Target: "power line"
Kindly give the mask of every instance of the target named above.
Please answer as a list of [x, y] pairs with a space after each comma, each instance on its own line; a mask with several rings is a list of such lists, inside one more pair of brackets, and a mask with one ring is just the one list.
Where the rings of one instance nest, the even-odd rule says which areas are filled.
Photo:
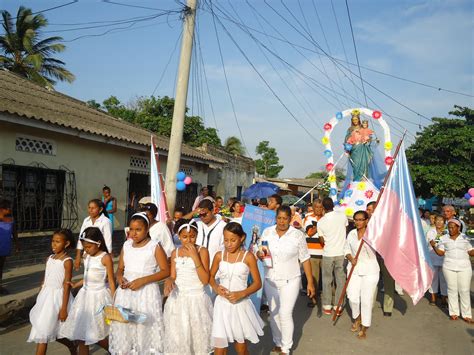
[[[218, 46], [221, 63], [228, 93], [234, 117], [242, 142], [243, 145], [250, 158], [252, 156], [251, 155], [245, 143], [245, 141], [240, 126], [235, 109], [235, 107], [232, 96], [228, 80], [223, 57], [220, 41], [215, 20], [216, 20], [216, 17], [212, 9], [212, 2], [211, 4], [211, 9], [213, 16], [212, 15], [214, 29]], [[217, 20], [220, 22], [219, 18]]]
[[357, 64], [359, 72], [359, 76], [361, 80], [362, 89], [364, 94], [365, 101], [368, 108], [367, 97], [365, 90], [364, 81], [362, 78], [361, 70], [359, 61], [357, 48], [354, 35], [352, 23], [349, 9], [348, 2], [349, 1], [345, 0], [346, 7], [351, 31], [352, 39], [353, 44], [355, 52]]
[[[73, 1], [60, 5], [49, 8], [34, 12], [32, 12], [32, 15], [34, 15], [58, 9], [64, 7], [69, 6], [78, 2], [80, 0], [73, 0]], [[14, 17], [10, 19], [13, 20], [14, 20], [18, 18], [19, 17]]]
[[153, 96], [161, 83], [164, 77], [167, 72], [168, 67], [176, 51], [178, 45], [180, 41], [182, 35], [181, 31], [175, 43], [174, 47], [162, 73], [157, 83], [154, 88], [153, 92], [152, 92], [151, 96]]
[[153, 10], [166, 11], [166, 10], [156, 8], [148, 7], [137, 5], [126, 4], [108, 0], [102, 0], [102, 2], [107, 3], [112, 5], [116, 5], [120, 6], [136, 8], [143, 9]]

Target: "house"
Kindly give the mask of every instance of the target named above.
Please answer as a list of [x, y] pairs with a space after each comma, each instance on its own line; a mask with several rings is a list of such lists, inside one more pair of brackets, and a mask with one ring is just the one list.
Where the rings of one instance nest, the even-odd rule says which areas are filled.
[[292, 195], [300, 197], [306, 194], [305, 201], [310, 202], [317, 198], [320, 198], [327, 195], [327, 184], [324, 179], [314, 179], [292, 178], [256, 178], [256, 182], [266, 181], [272, 183], [276, 185], [280, 188], [279, 194], [283, 196], [286, 195]]
[[[87, 215], [87, 204], [90, 199], [100, 198], [103, 185], [109, 186], [117, 200], [114, 229], [121, 232], [126, 225], [129, 200], [131, 193], [144, 196], [149, 194], [150, 144], [151, 132], [88, 106], [83, 102], [55, 91], [49, 90], [5, 70], [0, 70], [0, 198], [5, 198], [13, 202], [14, 215], [24, 244], [46, 244], [44, 236], [50, 236], [52, 230], [62, 227], [70, 228], [75, 232], [79, 231], [82, 221]], [[255, 167], [251, 159], [243, 157], [229, 157], [218, 149], [199, 149], [183, 144], [182, 149], [181, 170], [193, 178], [193, 182], [186, 190], [177, 194], [177, 205], [189, 208], [202, 185], [216, 190], [228, 197], [251, 185]], [[156, 136], [155, 140], [159, 157], [160, 170], [165, 174], [169, 142], [168, 137]], [[232, 181], [221, 182], [229, 176], [233, 176]]]

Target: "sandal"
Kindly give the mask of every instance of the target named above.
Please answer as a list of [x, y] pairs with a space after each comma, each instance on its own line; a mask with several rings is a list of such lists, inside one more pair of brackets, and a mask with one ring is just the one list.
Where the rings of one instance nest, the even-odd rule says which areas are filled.
[[361, 340], [366, 339], [367, 336], [365, 332], [361, 331], [360, 330], [357, 336], [357, 338]]
[[271, 351], [271, 353], [276, 353], [280, 354], [282, 351], [281, 347], [275, 346], [274, 346]]
[[358, 317], [353, 323], [351, 328], [351, 332], [358, 332], [360, 331], [361, 321]]
[[458, 316], [456, 315], [451, 315], [450, 318], [450, 320], [454, 320], [452, 321], [458, 320]]
[[467, 323], [470, 324], [474, 324], [474, 322], [471, 318], [465, 317], [461, 318]]

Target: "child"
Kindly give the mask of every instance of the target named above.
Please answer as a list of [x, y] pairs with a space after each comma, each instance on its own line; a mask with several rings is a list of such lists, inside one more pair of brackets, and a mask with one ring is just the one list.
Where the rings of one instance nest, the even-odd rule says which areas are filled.
[[163, 353], [163, 324], [161, 296], [158, 282], [168, 277], [170, 273], [166, 255], [161, 246], [149, 237], [149, 221], [144, 212], [133, 214], [129, 224], [130, 230], [130, 239], [125, 242], [119, 258], [119, 263], [116, 275], [119, 287], [115, 296], [115, 304], [146, 315], [147, 319], [144, 323], [128, 323], [112, 322], [110, 330], [110, 345], [109, 350], [111, 354], [127, 354], [131, 353], [146, 354]]
[[3, 272], [3, 267], [7, 256], [11, 255], [12, 247], [12, 242], [14, 242], [18, 250], [17, 235], [13, 218], [11, 214], [11, 205], [10, 201], [6, 200], [0, 200], [0, 295], [7, 295], [8, 291], [2, 286]]
[[[210, 273], [210, 284], [214, 290], [218, 294], [214, 306], [212, 333], [211, 343], [214, 347], [215, 355], [226, 354], [229, 341], [234, 343], [235, 349], [238, 354], [248, 354], [246, 339], [257, 344], [259, 340], [257, 336], [262, 336], [264, 324], [251, 301], [248, 297], [261, 288], [261, 281], [255, 256], [241, 249], [246, 237], [241, 225], [235, 222], [230, 222], [224, 229], [224, 242], [225, 250], [217, 253], [213, 261]], [[249, 271], [252, 277], [252, 282], [248, 287], [247, 285]], [[220, 285], [216, 283], [215, 276], [219, 272]]]
[[[84, 279], [72, 285], [73, 288], [82, 287], [78, 293], [73, 304], [69, 315], [60, 332], [61, 336], [78, 342], [80, 354], [89, 354], [89, 345], [97, 343], [108, 351], [108, 338], [109, 328], [105, 323], [104, 317], [102, 313], [98, 312], [104, 305], [113, 303], [111, 295], [115, 293], [115, 289], [113, 263], [111, 256], [107, 253], [104, 239], [102, 234], [98, 228], [94, 227], [90, 227], [85, 229], [80, 238], [87, 256], [85, 260], [85, 264]], [[109, 291], [106, 286], [106, 281], [108, 281], [110, 289]]]
[[[112, 228], [110, 220], [108, 219], [105, 211], [103, 202], [97, 199], [89, 200], [88, 207], [88, 212], [89, 216], [84, 219], [79, 235], [82, 235], [85, 229], [89, 227], [95, 227], [99, 228], [104, 238], [106, 245], [108, 253], [112, 254], [112, 237], [111, 232]], [[76, 271], [79, 270], [82, 256], [83, 252], [83, 247], [81, 241], [77, 242], [76, 258], [74, 262], [74, 267]]]
[[[165, 305], [164, 315], [165, 329], [165, 353], [188, 354], [208, 354], [213, 350], [210, 346], [213, 308], [211, 300], [204, 290], [204, 286], [208, 284], [209, 278], [209, 254], [207, 248], [196, 246], [198, 228], [196, 222], [182, 219], [177, 222], [175, 229], [183, 246], [172, 251], [170, 282], [166, 282], [165, 295], [169, 295]], [[177, 288], [173, 289], [173, 281]]]
[[76, 347], [72, 342], [66, 339], [59, 339], [58, 335], [61, 328], [68, 315], [68, 312], [72, 303], [72, 297], [70, 294], [70, 283], [72, 275], [72, 258], [68, 256], [67, 249], [74, 247], [74, 238], [71, 232], [66, 229], [62, 229], [53, 234], [51, 245], [53, 253], [47, 258], [45, 274], [44, 280], [35, 305], [31, 310], [29, 315], [32, 328], [29, 337], [27, 341], [37, 343], [36, 354], [46, 354], [47, 347], [48, 343], [56, 340], [68, 347], [71, 354], [76, 354]]

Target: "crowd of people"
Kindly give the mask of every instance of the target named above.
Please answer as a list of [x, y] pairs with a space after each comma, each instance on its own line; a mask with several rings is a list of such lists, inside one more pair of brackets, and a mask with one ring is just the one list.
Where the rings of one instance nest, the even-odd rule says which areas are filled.
[[[292, 349], [294, 328], [293, 311], [303, 283], [310, 308], [320, 303], [323, 314], [340, 316], [345, 308], [337, 308], [339, 299], [344, 301], [343, 288], [350, 270], [354, 269], [347, 287], [347, 298], [352, 319], [351, 331], [360, 339], [366, 339], [379, 284], [384, 289], [383, 314], [388, 317], [392, 315], [396, 284], [377, 252], [364, 242], [358, 258], [356, 254], [376, 206], [374, 202], [369, 203], [365, 211], [357, 211], [349, 221], [344, 213], [335, 209], [332, 199], [316, 200], [304, 210], [283, 205], [279, 194], [251, 203], [257, 206], [275, 211], [275, 224], [263, 230], [260, 239], [271, 255], [271, 264], [265, 263], [265, 273], [260, 275], [256, 264], [267, 256], [263, 248], [245, 250], [246, 234], [241, 225], [245, 204], [232, 197], [225, 205], [221, 197], [212, 198], [204, 188], [189, 213], [178, 207], [168, 221], [157, 221], [158, 207], [150, 202], [141, 204], [131, 216], [116, 270], [112, 258], [112, 223], [108, 214], [116, 211], [116, 202], [110, 194], [110, 188], [104, 187], [104, 198], [91, 200], [77, 241], [69, 230], [59, 230], [54, 233], [51, 244], [52, 252], [46, 263], [45, 279], [35, 305], [30, 313], [31, 331], [28, 341], [37, 343], [37, 355], [46, 353], [48, 343], [55, 340], [67, 346], [71, 353], [88, 354], [90, 344], [97, 344], [113, 354], [209, 354], [225, 354], [232, 343], [238, 354], [248, 354], [247, 342], [258, 343], [265, 327], [259, 312], [267, 310], [274, 345], [271, 352], [288, 355]], [[441, 214], [434, 212], [421, 215], [431, 253], [434, 275], [429, 297], [430, 304], [447, 305], [450, 318], [472, 322], [469, 288], [472, 272], [470, 256], [474, 256], [474, 249], [452, 206], [444, 206]], [[105, 305], [114, 305], [133, 312], [133, 319], [127, 322], [108, 320], [103, 311]], [[249, 297], [263, 287], [262, 309], [256, 309]], [[83, 266], [83, 280], [72, 282], [73, 269], [80, 270]], [[6, 206], [0, 205], [0, 222], [7, 220]], [[75, 249], [75, 261], [68, 255]], [[80, 289], [73, 298], [74, 289]]]

